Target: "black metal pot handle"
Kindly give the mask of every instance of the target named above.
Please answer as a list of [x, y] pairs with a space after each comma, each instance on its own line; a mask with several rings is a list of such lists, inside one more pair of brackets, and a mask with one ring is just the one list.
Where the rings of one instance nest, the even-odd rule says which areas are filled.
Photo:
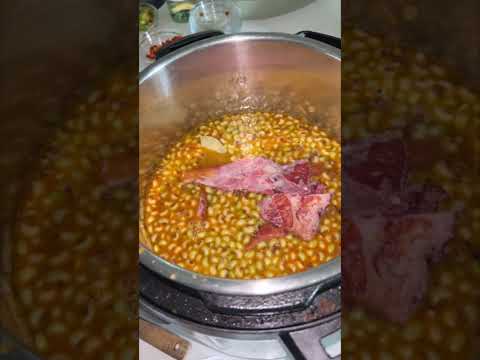
[[[220, 31], [205, 31], [185, 36], [185, 37], [167, 46], [162, 48], [156, 55], [156, 60], [174, 51], [198, 41], [221, 35], [224, 35], [224, 33]], [[319, 41], [335, 47], [341, 50], [341, 39], [333, 36], [315, 32], [311, 31], [302, 31], [297, 33], [298, 35]]]
[[341, 39], [333, 36], [320, 33], [311, 31], [301, 31], [296, 34], [305, 37], [322, 42], [335, 47], [339, 49], [341, 49]]
[[198, 41], [210, 38], [215, 36], [224, 35], [224, 33], [220, 31], [204, 31], [206, 32], [201, 32], [185, 36], [180, 40], [176, 41], [169, 45], [160, 49], [156, 56], [156, 60], [174, 51]]
[[198, 291], [198, 294], [203, 301], [206, 307], [215, 312], [226, 314], [253, 314], [270, 313], [284, 310], [288, 301], [288, 308], [290, 311], [307, 308], [310, 304], [315, 296], [323, 286], [315, 285], [307, 288], [291, 291], [287, 294], [283, 293], [271, 295], [261, 296], [222, 295]]
[[318, 326], [298, 331], [281, 333], [280, 338], [285, 346], [288, 350], [295, 360], [339, 360], [341, 355], [331, 357], [326, 351], [321, 341], [327, 336], [332, 334], [341, 328], [341, 319], [340, 312], [324, 323]]

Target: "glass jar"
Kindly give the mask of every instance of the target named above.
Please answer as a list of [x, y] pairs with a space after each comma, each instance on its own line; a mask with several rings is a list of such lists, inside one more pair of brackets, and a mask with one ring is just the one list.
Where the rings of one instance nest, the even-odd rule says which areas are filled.
[[185, 23], [189, 21], [189, 17], [190, 11], [194, 6], [196, 2], [195, 0], [167, 0], [167, 5], [171, 16], [174, 21], [180, 23]]
[[234, 2], [230, 0], [199, 0], [191, 12], [190, 17], [190, 30], [193, 33], [211, 30], [218, 30], [228, 34], [239, 32], [240, 30], [242, 23], [240, 10]]
[[139, 32], [143, 32], [147, 31], [152, 28], [156, 25], [158, 19], [158, 15], [157, 10], [154, 6], [145, 2], [139, 3]]

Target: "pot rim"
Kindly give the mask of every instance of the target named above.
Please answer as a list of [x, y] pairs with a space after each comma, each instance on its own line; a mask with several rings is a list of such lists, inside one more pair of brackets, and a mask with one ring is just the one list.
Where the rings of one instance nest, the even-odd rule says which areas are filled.
[[[225, 279], [203, 275], [180, 267], [165, 260], [145, 247], [142, 240], [147, 238], [143, 224], [143, 214], [140, 214], [139, 228], [140, 242], [139, 262], [152, 271], [175, 282], [196, 290], [226, 295], [270, 295], [299, 289], [311, 286], [328, 283], [339, 279], [341, 272], [341, 260], [339, 256], [319, 266], [306, 271], [286, 276], [255, 280], [243, 280]], [[244, 33], [231, 35], [223, 35], [199, 41], [171, 53], [144, 69], [139, 75], [139, 87], [159, 71], [173, 62], [196, 51], [221, 44], [241, 41], [260, 40], [274, 40], [295, 43], [312, 49], [337, 60], [341, 62], [341, 51], [334, 47], [318, 41], [295, 35], [276, 33]]]
[[341, 62], [341, 50], [329, 45], [316, 40], [297, 35], [278, 33], [245, 32], [245, 33], [226, 35], [222, 35], [198, 41], [174, 51], [151, 64], [141, 71], [139, 77], [139, 84], [140, 86], [159, 71], [168, 65], [183, 57], [188, 55], [196, 51], [207, 48], [226, 43], [238, 42], [256, 40], [261, 40], [266, 41], [271, 40], [284, 41], [299, 44], [317, 51], [323, 54], [331, 57]]

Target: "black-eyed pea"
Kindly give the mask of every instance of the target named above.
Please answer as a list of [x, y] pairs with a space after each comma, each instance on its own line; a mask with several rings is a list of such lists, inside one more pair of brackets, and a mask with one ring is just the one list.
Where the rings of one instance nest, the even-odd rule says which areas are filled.
[[66, 333], [67, 330], [66, 325], [60, 322], [54, 322], [48, 326], [47, 331], [48, 333], [56, 335], [62, 335]]
[[48, 341], [45, 335], [39, 333], [35, 335], [35, 343], [36, 349], [37, 349], [41, 352], [45, 352], [47, 351], [49, 346]]
[[36, 308], [30, 313], [29, 318], [29, 322], [31, 326], [35, 329], [38, 328], [41, 324], [42, 319], [45, 313], [45, 310], [41, 308]]
[[442, 332], [442, 329], [435, 324], [430, 324], [428, 328], [428, 333], [430, 341], [435, 344], [439, 344], [444, 340], [444, 336]]
[[20, 282], [23, 283], [27, 283], [29, 282], [35, 277], [36, 273], [36, 269], [33, 267], [29, 267], [31, 266], [27, 267], [26, 267], [20, 270], [18, 276]]
[[84, 353], [89, 354], [91, 354], [97, 351], [101, 348], [102, 344], [102, 343], [99, 338], [91, 338], [86, 340], [82, 348], [83, 348]]
[[135, 350], [131, 348], [126, 348], [128, 349], [124, 349], [121, 354], [121, 360], [134, 360], [136, 357], [137, 359], [137, 353]]
[[461, 328], [460, 330], [456, 332], [450, 337], [449, 342], [449, 350], [454, 353], [459, 353], [465, 345], [466, 343], [466, 339], [465, 335], [461, 332]]
[[39, 293], [38, 297], [38, 301], [43, 304], [47, 304], [51, 302], [56, 298], [57, 294], [57, 292], [56, 291], [52, 289], [53, 290], [45, 290]]

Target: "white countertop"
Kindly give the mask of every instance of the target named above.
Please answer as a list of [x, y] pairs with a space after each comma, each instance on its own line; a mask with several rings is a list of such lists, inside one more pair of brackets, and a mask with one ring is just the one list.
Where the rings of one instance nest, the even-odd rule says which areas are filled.
[[[341, 33], [341, 0], [317, 0], [304, 7], [284, 15], [260, 20], [244, 20], [242, 26], [241, 32], [252, 32], [259, 31], [295, 33], [304, 30], [309, 30], [340, 37]], [[168, 30], [185, 34], [190, 34], [188, 23], [184, 24], [175, 23], [171, 19], [167, 7], [164, 5], [159, 11], [159, 16], [158, 25]]]
[[[171, 357], [160, 351], [142, 340], [139, 340], [139, 360], [176, 360]], [[205, 360], [209, 359], [214, 360], [211, 358], [217, 354], [205, 346], [196, 342], [191, 342], [191, 347], [185, 359], [186, 360]], [[233, 358], [229, 358], [222, 354], [221, 357], [216, 360], [234, 360]]]
[[[241, 32], [277, 32], [294, 33], [305, 30], [309, 30], [339, 37], [341, 36], [341, 0], [317, 0], [304, 7], [284, 15], [258, 20], [244, 20], [242, 26]], [[221, 355], [203, 345], [196, 342], [192, 342], [192, 346], [185, 360], [205, 360], [203, 359], [229, 360], [234, 359], [222, 354]], [[159, 11], [158, 26], [167, 31], [177, 32], [185, 35], [190, 33], [188, 24], [180, 24], [172, 21], [165, 4]], [[173, 360], [172, 358], [159, 351], [148, 344], [140, 340], [139, 345], [139, 356], [141, 360]]]

